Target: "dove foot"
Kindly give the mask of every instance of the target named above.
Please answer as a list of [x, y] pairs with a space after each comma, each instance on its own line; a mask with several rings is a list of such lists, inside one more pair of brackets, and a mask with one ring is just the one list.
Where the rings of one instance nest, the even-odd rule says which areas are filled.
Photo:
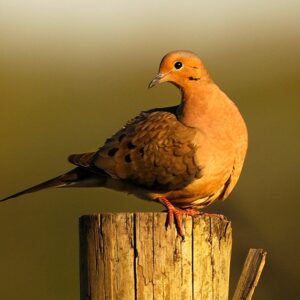
[[194, 215], [199, 215], [202, 213], [201, 212], [195, 209], [179, 209], [175, 208], [167, 198], [163, 197], [162, 197], [158, 200], [167, 208], [168, 212], [168, 216], [167, 225], [170, 226], [174, 223], [174, 219], [175, 219], [175, 223], [178, 234], [183, 238], [184, 238], [184, 230], [182, 220], [182, 215], [184, 215], [184, 214], [193, 216]]

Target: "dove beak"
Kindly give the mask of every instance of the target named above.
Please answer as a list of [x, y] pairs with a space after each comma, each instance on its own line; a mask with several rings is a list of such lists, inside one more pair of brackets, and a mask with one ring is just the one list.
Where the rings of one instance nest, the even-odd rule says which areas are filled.
[[148, 88], [151, 88], [160, 83], [164, 82], [166, 80], [164, 79], [168, 73], [163, 74], [159, 73], [160, 74], [157, 74], [153, 80], [149, 83]]

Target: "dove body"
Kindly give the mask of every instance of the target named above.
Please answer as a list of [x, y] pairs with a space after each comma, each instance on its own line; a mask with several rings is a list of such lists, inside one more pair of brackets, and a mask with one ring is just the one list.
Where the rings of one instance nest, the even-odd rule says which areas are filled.
[[247, 149], [248, 138], [246, 125], [236, 105], [221, 91], [217, 85], [211, 81], [204, 84], [194, 82], [192, 86], [182, 87], [182, 100], [180, 105], [176, 109], [176, 116], [178, 120], [188, 128], [197, 129], [195, 136], [191, 130], [191, 139], [196, 148], [194, 159], [195, 165], [199, 166], [201, 170], [201, 176], [180, 189], [163, 192], [152, 192], [141, 190], [132, 189], [131, 192], [142, 198], [147, 198], [153, 200], [162, 197], [166, 197], [170, 202], [178, 207], [185, 208], [195, 208], [199, 209], [207, 206], [216, 200], [223, 200], [230, 194], [237, 182], [241, 172]]
[[178, 213], [174, 206], [181, 209], [192, 208], [202, 208], [217, 200], [223, 200], [228, 196], [236, 184], [241, 172], [247, 149], [247, 129], [241, 114], [235, 105], [219, 88], [212, 80], [202, 62], [195, 54], [187, 51], [175, 51], [167, 54], [162, 60], [158, 74], [151, 82], [149, 87], [165, 82], [170, 82], [180, 89], [182, 97], [179, 105], [171, 107], [153, 109], [142, 113], [130, 121], [109, 139], [96, 152], [71, 155], [68, 160], [76, 166], [71, 171], [40, 184], [1, 200], [7, 200], [28, 193], [51, 187], [104, 187], [134, 194], [140, 198], [162, 202], [168, 209]]

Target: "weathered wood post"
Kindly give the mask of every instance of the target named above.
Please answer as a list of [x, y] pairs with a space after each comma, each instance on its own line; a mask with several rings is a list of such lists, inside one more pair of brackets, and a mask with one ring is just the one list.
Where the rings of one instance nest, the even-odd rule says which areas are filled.
[[228, 299], [229, 283], [229, 274], [232, 240], [230, 222], [213, 217], [191, 216], [184, 217], [184, 224], [186, 233], [185, 240], [178, 236], [174, 227], [165, 229], [166, 213], [101, 213], [101, 214], [80, 217], [80, 266], [81, 300], [146, 300], [150, 299], [179, 300], [217, 300]]

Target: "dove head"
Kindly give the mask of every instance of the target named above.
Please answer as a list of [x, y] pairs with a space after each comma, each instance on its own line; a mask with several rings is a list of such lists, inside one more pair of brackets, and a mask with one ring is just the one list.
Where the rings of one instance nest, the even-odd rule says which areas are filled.
[[159, 83], [168, 82], [172, 83], [176, 86], [182, 89], [192, 86], [201, 82], [211, 81], [208, 73], [204, 65], [197, 55], [189, 51], [174, 51], [165, 55], [162, 60], [160, 64], [159, 72], [155, 78], [149, 83], [149, 89]]

